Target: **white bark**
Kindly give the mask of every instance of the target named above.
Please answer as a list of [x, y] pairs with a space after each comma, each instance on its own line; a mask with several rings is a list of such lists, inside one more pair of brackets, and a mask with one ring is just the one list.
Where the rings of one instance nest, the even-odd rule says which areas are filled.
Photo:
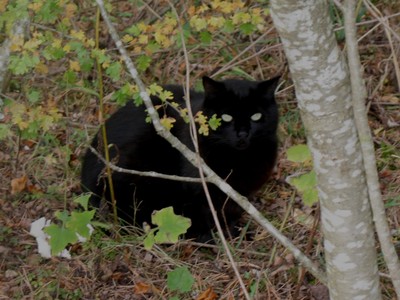
[[327, 1], [313, 0], [298, 1], [294, 0], [271, 0], [271, 12], [275, 26], [281, 38], [288, 61], [295, 87], [303, 122], [307, 132], [308, 144], [313, 155], [314, 165], [318, 180], [318, 188], [321, 205], [321, 219], [324, 238], [328, 283], [331, 299], [381, 299], [372, 220], [360, 146], [354, 122], [349, 74], [345, 61], [336, 43], [328, 11]]
[[3, 92], [4, 89], [6, 89], [6, 79], [8, 71], [8, 68], [11, 51], [12, 39], [17, 36], [24, 35], [24, 31], [26, 30], [26, 26], [28, 21], [26, 18], [21, 20], [15, 21], [9, 36], [6, 38], [0, 48], [0, 92]]

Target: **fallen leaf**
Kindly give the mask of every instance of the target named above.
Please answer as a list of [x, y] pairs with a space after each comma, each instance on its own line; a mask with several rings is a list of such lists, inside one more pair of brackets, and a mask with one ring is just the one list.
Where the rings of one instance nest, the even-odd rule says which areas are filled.
[[143, 282], [138, 282], [134, 287], [134, 293], [137, 294], [142, 294], [149, 293], [151, 290], [151, 285]]
[[28, 184], [26, 187], [27, 191], [32, 194], [37, 194], [45, 192], [37, 185]]
[[197, 300], [213, 300], [217, 299], [217, 295], [210, 286], [208, 289], [203, 292], [198, 296]]
[[19, 178], [15, 178], [11, 180], [11, 194], [14, 195], [23, 191], [26, 187], [27, 180], [27, 176], [25, 175]]

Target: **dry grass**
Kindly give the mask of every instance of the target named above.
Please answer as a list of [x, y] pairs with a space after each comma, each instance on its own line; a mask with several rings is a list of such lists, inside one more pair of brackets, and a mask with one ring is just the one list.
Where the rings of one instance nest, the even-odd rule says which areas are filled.
[[[97, 233], [89, 244], [72, 246], [72, 260], [54, 258], [46, 261], [38, 255], [34, 238], [28, 234], [30, 223], [42, 216], [52, 218], [56, 210], [74, 208], [70, 201], [79, 191], [79, 175], [80, 159], [86, 146], [86, 130], [91, 136], [97, 125], [97, 105], [94, 97], [75, 90], [62, 95], [52, 77], [34, 76], [30, 80], [31, 87], [45, 87], [57, 107], [64, 112], [63, 126], [55, 126], [56, 146], [54, 142], [22, 140], [15, 136], [0, 143], [0, 299], [168, 299], [177, 294], [168, 290], [166, 274], [178, 266], [187, 266], [196, 280], [191, 292], [179, 295], [181, 299], [242, 299], [240, 288], [225, 254], [219, 245], [204, 245], [183, 241], [175, 245], [155, 247], [152, 251], [146, 251], [133, 233], [117, 240], [110, 234]], [[307, 208], [285, 181], [286, 176], [293, 173], [295, 167], [285, 158], [285, 150], [292, 145], [304, 142], [304, 133], [300, 122], [283, 52], [271, 22], [267, 19], [271, 31], [258, 43], [254, 43], [258, 36], [251, 39], [235, 34], [228, 39], [217, 41], [206, 47], [194, 46], [189, 49], [193, 82], [205, 75], [210, 75], [224, 69], [224, 75], [261, 79], [280, 73], [288, 80], [278, 98], [281, 116], [280, 135], [281, 142], [278, 172], [261, 193], [256, 205], [278, 228], [288, 211], [288, 218], [282, 230], [295, 244], [315, 261], [324, 264], [322, 238], [318, 225], [319, 207]], [[366, 34], [360, 42], [360, 50], [369, 94], [370, 124], [373, 130], [383, 194], [387, 207], [388, 220], [393, 231], [396, 243], [400, 246], [400, 139], [399, 133], [400, 111], [399, 75], [396, 71], [396, 58], [400, 57], [400, 40], [393, 34], [389, 37], [383, 26], [379, 26], [376, 17], [367, 12], [361, 21], [371, 21], [359, 26], [359, 36]], [[292, 255], [255, 224], [251, 221], [248, 230], [255, 236], [252, 241], [240, 240], [231, 242], [239, 269], [251, 293], [254, 289], [254, 299], [326, 299], [326, 289], [307, 273], [303, 276]], [[153, 54], [153, 64], [142, 78], [148, 83], [184, 82], [184, 60], [181, 51], [165, 50]], [[141, 19], [156, 19], [155, 13], [145, 7], [138, 9], [123, 0], [117, 4], [117, 10], [133, 12], [134, 17], [117, 19], [121, 31]], [[387, 272], [381, 261], [383, 299], [394, 299], [390, 280], [383, 275]], [[27, 188], [21, 193], [11, 195], [11, 180], [27, 175]], [[378, 7], [386, 17], [400, 11], [400, 5], [394, 1], [386, 1]], [[392, 31], [400, 35], [400, 15], [387, 20]], [[105, 82], [106, 98], [128, 78], [122, 78], [120, 83]], [[93, 36], [91, 22], [79, 21], [76, 26]], [[166, 7], [152, 2], [148, 5], [158, 14], [162, 14]], [[103, 48], [115, 49], [105, 33], [101, 38]], [[182, 0], [177, 7], [180, 14], [185, 15], [187, 7]], [[94, 15], [93, 7], [88, 7], [84, 15]], [[16, 91], [10, 91], [7, 96], [16, 99]], [[50, 66], [57, 76], [58, 66]], [[107, 109], [114, 110], [115, 105], [108, 103]], [[18, 80], [30, 81], [27, 77]]]

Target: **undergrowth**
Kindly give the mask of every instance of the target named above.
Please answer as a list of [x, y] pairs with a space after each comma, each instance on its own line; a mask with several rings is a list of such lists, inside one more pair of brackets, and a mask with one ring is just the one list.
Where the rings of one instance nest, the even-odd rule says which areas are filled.
[[[27, 0], [0, 2], [0, 43], [10, 38], [12, 42], [9, 71], [0, 99], [0, 254], [4, 257], [0, 266], [0, 295], [14, 299], [29, 297], [37, 299], [238, 299], [242, 297], [238, 282], [218, 241], [213, 245], [201, 245], [188, 241], [145, 249], [139, 236], [144, 235], [140, 229], [125, 228], [125, 234], [119, 234], [119, 228], [95, 232], [88, 244], [70, 244], [71, 260], [56, 258], [45, 260], [38, 255], [34, 238], [28, 235], [30, 223], [41, 217], [54, 220], [56, 210], [74, 212], [79, 208], [73, 201], [81, 192], [79, 185], [80, 160], [99, 124], [119, 106], [137, 97], [137, 91], [125, 69], [103, 23], [97, 29], [94, 22], [97, 9], [93, 2]], [[284, 180], [300, 169], [286, 158], [286, 150], [292, 146], [305, 143], [305, 136], [281, 45], [273, 27], [266, 1], [173, 1], [181, 20], [190, 62], [190, 75], [192, 87], [199, 88], [201, 76], [234, 77], [262, 80], [281, 73], [285, 82], [277, 96], [280, 109], [280, 150], [277, 173], [255, 202], [259, 209], [301, 249], [313, 259], [323, 264], [322, 238], [318, 227], [319, 205], [306, 206], [293, 188]], [[400, 97], [392, 56], [398, 54], [400, 40], [394, 40], [397, 52], [393, 53], [382, 26], [374, 27], [378, 22], [367, 11], [361, 10], [359, 35], [367, 34], [359, 43], [369, 92], [370, 122], [373, 129], [380, 174], [390, 225], [399, 241], [400, 141], [398, 130]], [[108, 7], [122, 39], [146, 84], [184, 83], [185, 64], [179, 37], [178, 23], [167, 1], [135, 1], [109, 2]], [[298, 281], [302, 270], [295, 262], [292, 255], [250, 220], [245, 232], [254, 238], [238, 240], [231, 243], [239, 269], [251, 295], [256, 299], [302, 299], [324, 295], [323, 287], [309, 275]], [[99, 114], [99, 78], [95, 60], [100, 61], [104, 96], [104, 117]], [[27, 35], [11, 35], [15, 22], [30, 18]], [[382, 7], [389, 16], [399, 11], [400, 7], [396, 1], [386, 1]], [[391, 285], [383, 280], [385, 299], [392, 297]], [[388, 19], [391, 28], [398, 32], [399, 16]], [[176, 277], [189, 281], [186, 286], [175, 285]], [[341, 25], [339, 16], [335, 15], [337, 27]]]

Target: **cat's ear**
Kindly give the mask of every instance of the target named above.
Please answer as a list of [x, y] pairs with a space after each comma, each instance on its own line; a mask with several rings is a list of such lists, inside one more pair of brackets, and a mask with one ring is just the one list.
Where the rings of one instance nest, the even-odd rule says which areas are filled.
[[280, 75], [271, 79], [258, 83], [257, 90], [265, 94], [274, 94], [280, 80], [281, 76]]
[[210, 95], [215, 94], [221, 91], [222, 90], [224, 90], [224, 85], [222, 82], [216, 81], [206, 76], [205, 76], [202, 78], [204, 90], [206, 95]]

